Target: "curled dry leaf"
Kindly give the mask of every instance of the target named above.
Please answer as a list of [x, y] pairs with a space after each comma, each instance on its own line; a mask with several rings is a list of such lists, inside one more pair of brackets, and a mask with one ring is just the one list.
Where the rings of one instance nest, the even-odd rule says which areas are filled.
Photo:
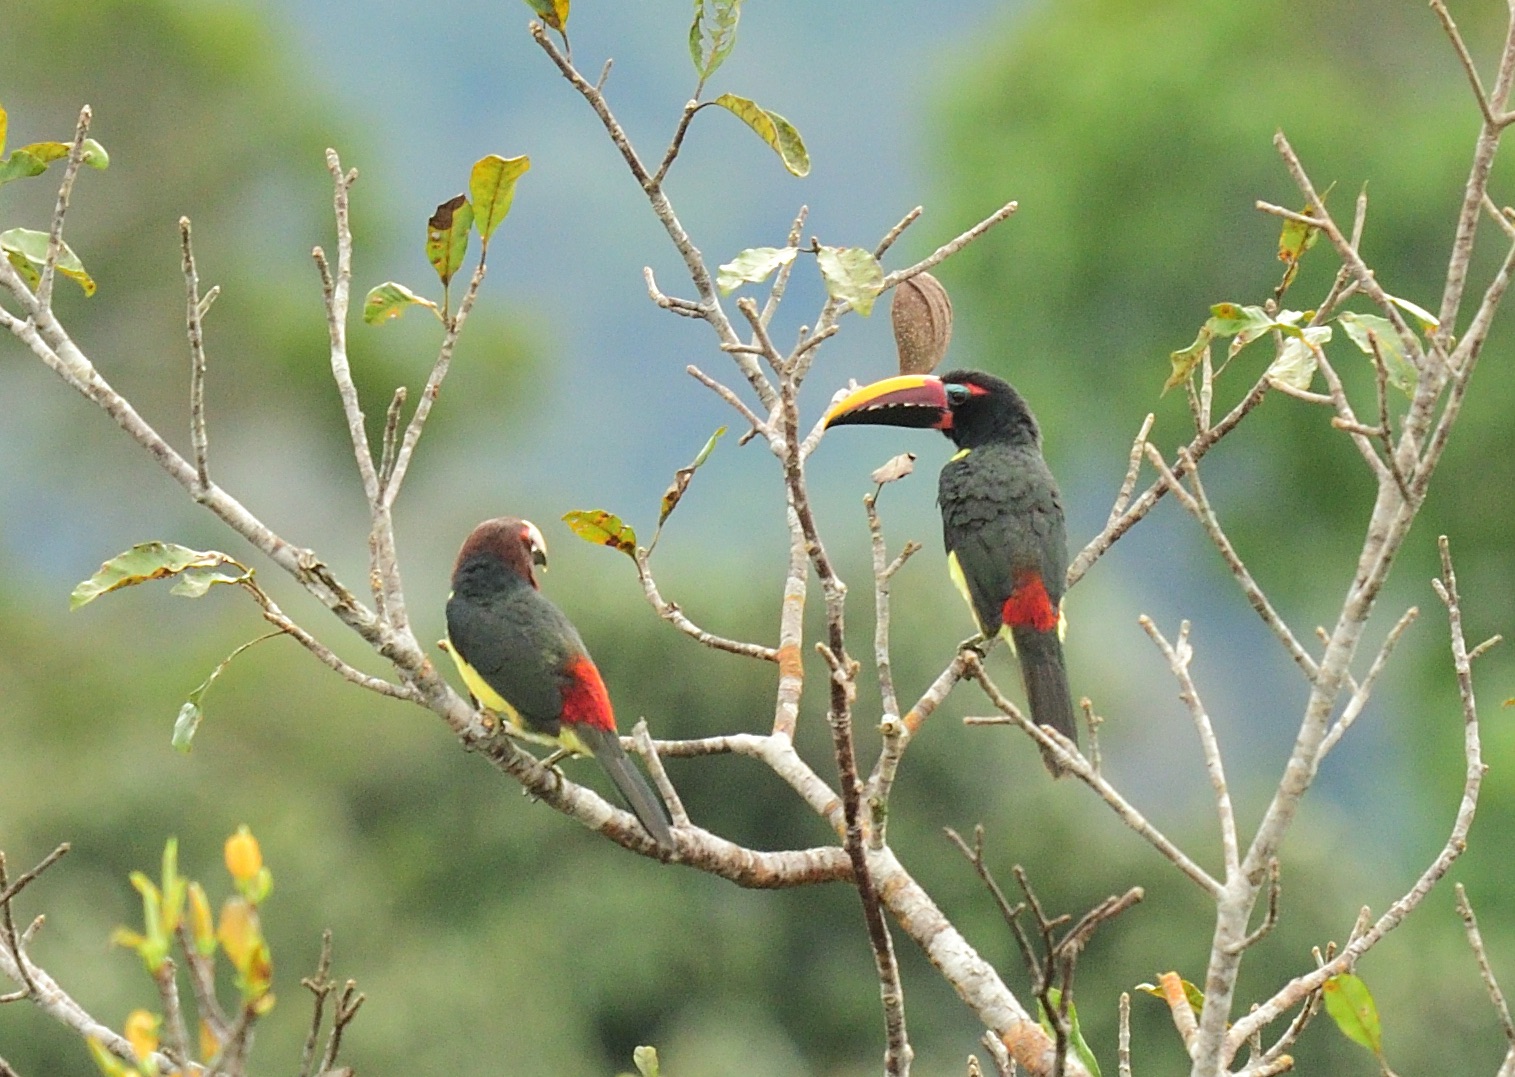
[[950, 298], [944, 287], [929, 273], [923, 272], [896, 287], [891, 302], [891, 316], [901, 374], [927, 374], [935, 369], [944, 357], [951, 339], [953, 314]]
[[916, 454], [912, 452], [907, 452], [893, 457], [884, 464], [872, 472], [871, 477], [874, 482], [880, 485], [899, 480], [912, 473]]

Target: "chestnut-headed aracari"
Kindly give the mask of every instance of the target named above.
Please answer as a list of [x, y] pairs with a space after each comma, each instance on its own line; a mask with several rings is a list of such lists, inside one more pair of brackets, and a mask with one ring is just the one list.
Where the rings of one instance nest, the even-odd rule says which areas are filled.
[[674, 846], [669, 820], [663, 805], [621, 747], [608, 693], [598, 670], [571, 622], [539, 589], [534, 570], [546, 566], [546, 545], [537, 526], [521, 518], [505, 517], [484, 521], [471, 532], [459, 551], [452, 577], [452, 591], [446, 606], [447, 648], [475, 701], [504, 718], [520, 737], [597, 758], [646, 831], [666, 850]]
[[[955, 371], [939, 376], [912, 374], [892, 377], [858, 389], [835, 404], [824, 418], [827, 427], [849, 424], [876, 424], [939, 429], [959, 447], [940, 472], [938, 499], [950, 574], [969, 605], [984, 641], [1003, 634], [1016, 652], [1033, 722], [1053, 728], [1077, 742], [1074, 710], [1066, 673], [1061, 640], [1061, 604], [1068, 561], [1064, 515], [1058, 488], [1043, 458], [1038, 424], [1021, 395], [1004, 380], [979, 371]], [[1054, 760], [1045, 756], [1050, 771], [1061, 773]]]

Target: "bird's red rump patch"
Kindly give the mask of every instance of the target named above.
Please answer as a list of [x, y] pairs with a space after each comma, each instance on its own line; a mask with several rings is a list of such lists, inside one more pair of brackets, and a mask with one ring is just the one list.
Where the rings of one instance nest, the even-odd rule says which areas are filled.
[[1028, 574], [1018, 580], [1015, 590], [1003, 605], [1001, 616], [1004, 624], [1017, 627], [1030, 627], [1037, 631], [1045, 632], [1056, 630], [1058, 623], [1058, 611], [1051, 601], [1040, 576], [1036, 574]]
[[587, 725], [611, 732], [617, 730], [608, 693], [596, 666], [586, 655], [571, 660], [565, 671], [569, 681], [562, 694], [562, 720], [570, 725]]

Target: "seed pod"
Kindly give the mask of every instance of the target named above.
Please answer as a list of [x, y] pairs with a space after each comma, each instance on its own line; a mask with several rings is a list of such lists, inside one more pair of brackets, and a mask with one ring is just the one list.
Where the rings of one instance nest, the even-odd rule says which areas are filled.
[[891, 315], [901, 374], [927, 374], [936, 368], [945, 356], [952, 333], [952, 305], [946, 290], [930, 273], [922, 272], [895, 288], [891, 301]]

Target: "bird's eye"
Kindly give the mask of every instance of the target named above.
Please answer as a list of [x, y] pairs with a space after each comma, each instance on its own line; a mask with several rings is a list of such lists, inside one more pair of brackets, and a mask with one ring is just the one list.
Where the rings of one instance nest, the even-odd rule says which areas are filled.
[[972, 394], [968, 386], [963, 384], [950, 384], [946, 386], [945, 393], [949, 404], [956, 407], [966, 402]]

